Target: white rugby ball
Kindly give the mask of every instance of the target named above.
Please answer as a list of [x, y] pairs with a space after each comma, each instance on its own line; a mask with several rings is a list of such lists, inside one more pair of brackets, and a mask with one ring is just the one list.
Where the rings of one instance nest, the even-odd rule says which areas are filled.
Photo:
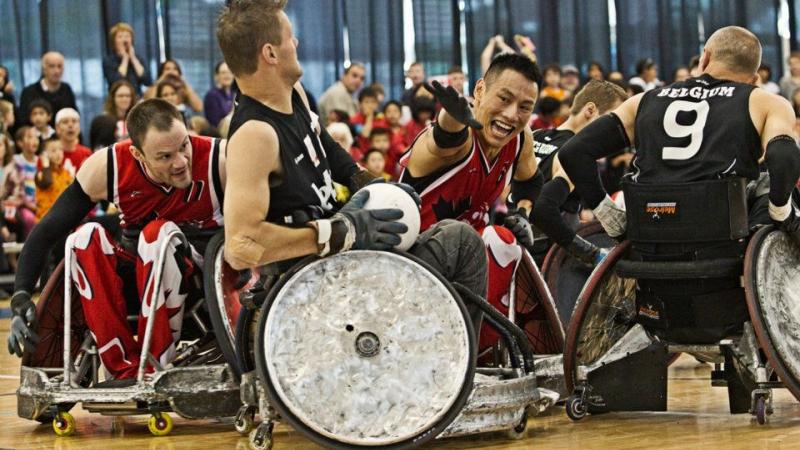
[[369, 198], [364, 206], [365, 209], [371, 210], [378, 209], [396, 208], [403, 211], [403, 217], [397, 221], [403, 223], [408, 226], [408, 231], [400, 235], [401, 239], [401, 243], [394, 248], [398, 250], [405, 251], [409, 249], [414, 243], [419, 234], [421, 222], [419, 209], [413, 198], [401, 188], [395, 185], [387, 183], [374, 183], [363, 188], [370, 192]]

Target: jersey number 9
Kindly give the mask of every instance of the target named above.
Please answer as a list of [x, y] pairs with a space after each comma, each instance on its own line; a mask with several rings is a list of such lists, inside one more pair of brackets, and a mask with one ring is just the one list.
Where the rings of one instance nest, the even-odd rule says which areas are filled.
[[[697, 103], [681, 100], [676, 100], [667, 107], [664, 117], [663, 123], [666, 134], [673, 138], [680, 138], [691, 137], [689, 144], [684, 147], [663, 147], [662, 155], [662, 159], [667, 160], [686, 160], [691, 158], [696, 155], [701, 146], [703, 138], [703, 130], [707, 120], [709, 111], [709, 104], [705, 100]], [[677, 122], [678, 113], [683, 112], [693, 112], [697, 113], [694, 122], [688, 125], [682, 125]]]

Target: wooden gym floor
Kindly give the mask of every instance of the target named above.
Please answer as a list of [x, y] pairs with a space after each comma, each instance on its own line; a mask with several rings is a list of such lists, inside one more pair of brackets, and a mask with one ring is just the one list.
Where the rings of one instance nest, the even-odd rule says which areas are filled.
[[[434, 442], [425, 448], [458, 449], [528, 449], [532, 448], [553, 449], [597, 448], [624, 449], [652, 448], [667, 449], [759, 449], [800, 448], [800, 406], [786, 390], [775, 390], [774, 413], [767, 426], [758, 426], [749, 415], [730, 415], [727, 411], [727, 397], [725, 388], [711, 388], [709, 381], [710, 366], [698, 363], [692, 358], [684, 356], [670, 368], [669, 401], [670, 413], [615, 413], [585, 418], [582, 422], [574, 423], [567, 418], [562, 407], [556, 407], [550, 416], [530, 419], [526, 439], [513, 441], [500, 432]], [[163, 449], [248, 449], [247, 438], [236, 433], [230, 420], [188, 421], [173, 415], [175, 426], [170, 436], [152, 437], [146, 428], [146, 416], [126, 417], [122, 419], [90, 414], [77, 407], [73, 410], [77, 423], [77, 434], [64, 438], [56, 437], [50, 426], [17, 418], [15, 391], [18, 385], [19, 360], [7, 353], [6, 346], [10, 320], [5, 318], [0, 321], [0, 449]], [[279, 425], [274, 435], [274, 449], [319, 449], [286, 425]]]

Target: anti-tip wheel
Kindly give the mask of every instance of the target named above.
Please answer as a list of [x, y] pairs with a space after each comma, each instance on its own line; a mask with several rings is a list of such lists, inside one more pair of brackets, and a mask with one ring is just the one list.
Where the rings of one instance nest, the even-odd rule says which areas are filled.
[[63, 437], [72, 435], [75, 431], [76, 427], [76, 423], [74, 418], [69, 412], [63, 411], [59, 411], [53, 419], [52, 426], [56, 434]]
[[259, 426], [250, 432], [249, 439], [250, 448], [253, 450], [271, 450], [273, 445], [273, 439], [272, 435], [273, 423], [262, 422]]
[[242, 407], [239, 411], [234, 421], [234, 424], [236, 431], [243, 435], [247, 435], [252, 431], [254, 424], [254, 408], [250, 407]]
[[507, 436], [511, 439], [518, 440], [525, 438], [527, 434], [526, 431], [527, 427], [528, 417], [527, 411], [525, 411], [522, 416], [519, 422], [512, 428], [506, 431]]
[[572, 395], [567, 399], [565, 407], [567, 415], [570, 419], [574, 421], [578, 421], [582, 419], [586, 416], [587, 412], [587, 408], [585, 403], [580, 396]]
[[148, 430], [155, 436], [163, 436], [167, 435], [172, 431], [173, 427], [173, 422], [171, 418], [168, 414], [164, 413], [154, 413], [148, 420]]
[[754, 412], [755, 417], [756, 415], [756, 420], [759, 425], [765, 425], [767, 421], [767, 400], [765, 396], [759, 396], [755, 399]]

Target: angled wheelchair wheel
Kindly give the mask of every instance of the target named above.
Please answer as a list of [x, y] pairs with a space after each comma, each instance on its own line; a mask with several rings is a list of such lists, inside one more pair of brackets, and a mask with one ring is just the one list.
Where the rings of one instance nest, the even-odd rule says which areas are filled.
[[422, 262], [408, 255], [370, 251], [352, 251], [322, 259], [310, 258], [303, 260], [281, 279], [270, 292], [260, 318], [255, 352], [258, 374], [266, 386], [270, 403], [289, 424], [315, 442], [328, 448], [366, 448], [395, 449], [415, 447], [437, 436], [457, 417], [471, 393], [476, 359], [475, 337], [466, 308], [458, 295], [446, 281]]
[[578, 366], [588, 365], [596, 361], [603, 355], [634, 325], [635, 311], [635, 280], [618, 277], [614, 269], [615, 264], [629, 252], [630, 242], [625, 241], [614, 248], [599, 266], [594, 270], [577, 299], [574, 313], [567, 329], [564, 356], [564, 371], [567, 391], [572, 392], [575, 386], [576, 372]]
[[745, 257], [744, 278], [746, 298], [750, 317], [760, 347], [781, 381], [796, 398], [800, 401], [800, 311], [797, 306], [800, 301], [800, 247], [785, 233], [770, 226], [760, 229], [750, 240]]
[[[542, 274], [556, 305], [559, 316], [564, 327], [568, 327], [578, 295], [591, 274], [592, 270], [573, 257], [563, 248], [557, 245], [553, 245], [548, 252], [542, 266]], [[610, 248], [616, 245], [615, 241], [606, 234], [599, 222], [594, 221], [583, 225], [577, 230], [577, 235], [602, 248]]]
[[209, 315], [220, 351], [237, 376], [243, 372], [241, 358], [236, 349], [237, 325], [243, 309], [239, 301], [239, 290], [235, 288], [239, 280], [239, 272], [231, 268], [224, 260], [224, 231], [219, 231], [209, 241], [206, 247], [204, 258], [204, 289]]
[[[21, 360], [23, 366], [32, 367], [48, 368], [63, 367], [64, 329], [64, 264], [63, 259], [54, 270], [41, 293], [36, 304], [36, 318], [33, 325], [33, 330], [41, 339], [35, 350], [31, 352], [26, 349]], [[71, 355], [75, 356], [80, 348], [88, 329], [84, 317], [81, 302], [77, 291], [73, 287], [71, 314]]]
[[523, 256], [515, 276], [516, 315], [515, 322], [526, 334], [533, 347], [534, 353], [538, 355], [555, 354], [563, 353], [564, 345], [564, 329], [559, 318], [554, 301], [532, 257], [527, 251], [523, 251]]

